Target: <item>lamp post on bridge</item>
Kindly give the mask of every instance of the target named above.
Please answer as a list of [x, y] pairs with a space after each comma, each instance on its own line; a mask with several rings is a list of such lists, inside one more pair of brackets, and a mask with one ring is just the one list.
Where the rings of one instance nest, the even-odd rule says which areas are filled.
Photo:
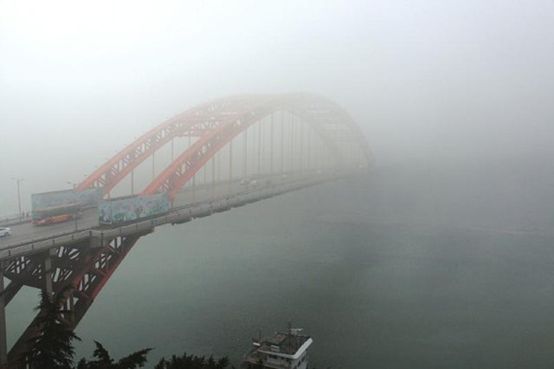
[[[75, 197], [75, 190], [78, 183], [73, 182], [69, 181], [66, 181], [67, 184], [72, 185], [72, 190]], [[74, 214], [74, 218], [75, 230], [76, 232], [78, 229], [78, 214]], [[80, 213], [80, 210], [79, 211]]]
[[24, 178], [14, 178], [12, 177], [11, 179], [16, 181], [17, 185], [18, 199], [19, 219], [20, 220], [22, 220], [21, 201], [20, 196], [20, 182], [24, 180]]

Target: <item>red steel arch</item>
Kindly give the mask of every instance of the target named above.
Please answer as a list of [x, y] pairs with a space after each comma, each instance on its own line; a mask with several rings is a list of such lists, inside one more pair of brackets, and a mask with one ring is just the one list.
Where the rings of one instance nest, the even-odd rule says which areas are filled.
[[235, 96], [215, 100], [205, 103], [182, 113], [157, 126], [137, 139], [110, 159], [95, 171], [76, 187], [77, 190], [83, 190], [92, 187], [102, 187], [105, 195], [109, 192], [134, 169], [155, 152], [176, 137], [190, 136], [195, 137], [201, 136], [219, 123], [214, 119], [219, 114], [225, 114], [226, 109], [237, 101], [249, 101], [254, 102], [258, 96]]
[[89, 187], [103, 187], [105, 195], [143, 161], [175, 137], [182, 136], [200, 137], [193, 145], [180, 155], [148, 185], [141, 195], [165, 192], [172, 198], [196, 172], [233, 138], [264, 117], [276, 111], [286, 110], [299, 117], [313, 128], [316, 133], [331, 150], [336, 159], [340, 161], [340, 154], [337, 149], [338, 142], [357, 143], [369, 165], [371, 158], [369, 147], [358, 127], [345, 111], [328, 99], [308, 94], [288, 94], [284, 95], [243, 95], [224, 98], [206, 103], [180, 114], [156, 127], [125, 148], [102, 166], [80, 184], [76, 189], [85, 189]]

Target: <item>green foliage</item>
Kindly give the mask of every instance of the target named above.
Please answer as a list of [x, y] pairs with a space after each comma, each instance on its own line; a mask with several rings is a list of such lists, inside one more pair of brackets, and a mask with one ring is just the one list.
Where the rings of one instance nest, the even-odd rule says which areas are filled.
[[40, 305], [34, 309], [40, 311], [34, 323], [35, 328], [39, 331], [38, 335], [29, 341], [29, 351], [24, 354], [22, 358], [28, 365], [34, 369], [70, 369], [73, 365], [74, 348], [72, 342], [74, 340], [80, 340], [72, 330], [66, 324], [61, 321], [70, 311], [61, 309], [63, 296], [66, 290], [58, 294], [56, 298], [52, 300], [46, 290], [41, 290], [41, 300]]
[[212, 356], [207, 359], [193, 355], [188, 356], [185, 352], [182, 356], [177, 356], [173, 355], [170, 360], [162, 359], [153, 369], [226, 369], [229, 365], [229, 361], [227, 357], [223, 357], [216, 361]]
[[123, 358], [116, 362], [111, 357], [107, 350], [99, 342], [95, 341], [96, 347], [93, 353], [94, 360], [90, 361], [83, 359], [80, 360], [77, 366], [77, 369], [133, 369], [143, 367], [147, 361], [146, 356], [151, 349], [149, 348], [137, 351]]
[[[149, 348], [137, 351], [121, 359], [116, 362], [102, 344], [95, 340], [96, 347], [94, 351], [92, 360], [81, 359], [75, 368], [73, 363], [74, 349], [72, 341], [80, 339], [70, 328], [67, 322], [70, 311], [61, 309], [63, 296], [68, 292], [66, 288], [58, 294], [53, 301], [45, 290], [41, 291], [41, 302], [35, 310], [41, 311], [35, 320], [34, 325], [38, 332], [37, 336], [29, 341], [29, 351], [23, 354], [20, 364], [23, 367], [35, 369], [134, 369], [144, 366], [147, 361], [146, 356], [153, 349]], [[225, 357], [215, 360], [212, 355], [208, 358], [184, 354], [180, 356], [173, 355], [170, 360], [161, 359], [154, 369], [227, 369], [230, 364], [229, 359]], [[254, 368], [259, 368], [257, 364]]]

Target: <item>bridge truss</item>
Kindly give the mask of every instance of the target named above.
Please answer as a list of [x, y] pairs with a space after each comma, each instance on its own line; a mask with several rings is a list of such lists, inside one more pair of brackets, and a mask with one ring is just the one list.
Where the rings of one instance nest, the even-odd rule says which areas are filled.
[[[156, 127], [139, 138], [118, 153], [95, 171], [78, 186], [78, 190], [94, 187], [102, 187], [106, 195], [128, 176], [133, 180], [135, 169], [149, 157], [152, 161], [152, 180], [140, 194], [166, 192], [173, 198], [189, 181], [194, 180], [201, 169], [207, 170], [206, 164], [212, 159], [212, 164], [224, 153], [227, 157], [227, 175], [231, 178], [237, 175], [247, 176], [249, 172], [259, 174], [264, 170], [271, 176], [279, 172], [309, 170], [320, 166], [331, 167], [342, 167], [350, 165], [369, 165], [371, 158], [369, 147], [357, 126], [344, 110], [329, 100], [313, 95], [292, 94], [288, 95], [242, 95], [215, 100], [198, 106], [174, 117]], [[172, 145], [170, 164], [161, 173], [156, 173], [155, 166], [156, 153], [168, 144]], [[175, 140], [184, 137], [188, 138], [188, 146], [175, 158], [173, 145]], [[242, 163], [242, 173], [233, 173], [233, 168], [238, 168]], [[131, 182], [132, 193], [136, 186]], [[317, 160], [328, 161], [325, 165]], [[251, 164], [247, 157], [253, 159]], [[228, 152], [223, 152], [224, 146]]]

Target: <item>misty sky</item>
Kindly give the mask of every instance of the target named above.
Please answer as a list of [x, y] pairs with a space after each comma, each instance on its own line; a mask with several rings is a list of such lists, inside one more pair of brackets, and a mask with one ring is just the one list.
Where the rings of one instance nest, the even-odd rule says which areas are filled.
[[14, 177], [26, 178], [23, 194], [67, 188], [66, 181], [79, 182], [97, 166], [147, 130], [178, 113], [209, 99], [245, 92], [311, 92], [330, 97], [351, 113], [369, 139], [378, 162], [434, 158], [533, 155], [552, 154], [554, 77], [554, 1], [476, 0], [278, 1], [211, 0], [193, 1], [0, 1], [0, 195], [1, 215], [17, 211]]

